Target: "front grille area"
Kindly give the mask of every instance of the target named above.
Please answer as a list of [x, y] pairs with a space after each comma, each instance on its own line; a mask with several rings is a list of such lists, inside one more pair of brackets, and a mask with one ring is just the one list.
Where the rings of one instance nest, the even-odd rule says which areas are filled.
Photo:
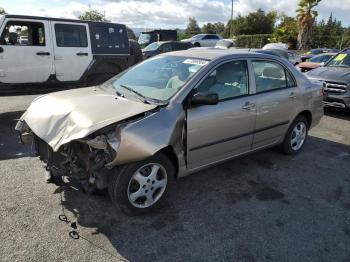
[[347, 84], [334, 82], [328, 82], [328, 80], [325, 84], [324, 90], [326, 93], [335, 94], [341, 94], [346, 93], [348, 89], [347, 88]]

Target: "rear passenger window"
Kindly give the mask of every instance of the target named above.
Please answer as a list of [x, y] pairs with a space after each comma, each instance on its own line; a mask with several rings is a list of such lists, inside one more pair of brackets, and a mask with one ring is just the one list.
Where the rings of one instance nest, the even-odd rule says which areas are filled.
[[216, 68], [197, 88], [198, 92], [203, 92], [207, 91], [217, 93], [219, 97], [219, 100], [229, 99], [249, 94], [248, 85], [248, 74], [247, 65], [246, 61], [233, 61], [224, 64]]
[[124, 48], [123, 35], [123, 29], [113, 28], [115, 27], [101, 26], [96, 26], [95, 29], [95, 39], [96, 47], [98, 48], [102, 48], [115, 49]]
[[82, 25], [57, 24], [55, 24], [56, 43], [58, 47], [86, 47], [88, 46], [87, 41], [87, 36], [86, 27]]
[[254, 61], [252, 62], [254, 70], [256, 86], [256, 92], [259, 93], [277, 89], [292, 87], [297, 86], [294, 80], [288, 71], [282, 66], [280, 64], [268, 61]]

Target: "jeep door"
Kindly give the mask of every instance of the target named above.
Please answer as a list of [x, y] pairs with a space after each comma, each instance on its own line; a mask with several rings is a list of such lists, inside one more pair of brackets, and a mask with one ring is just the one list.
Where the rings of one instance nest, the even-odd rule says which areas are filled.
[[256, 98], [257, 113], [256, 124], [254, 132], [253, 149], [257, 149], [263, 147], [274, 144], [282, 139], [286, 132], [288, 127], [291, 123], [298, 112], [300, 96], [300, 89], [298, 89], [295, 79], [286, 67], [277, 61], [268, 60], [255, 59], [251, 61], [252, 70], [255, 76], [254, 79], [255, 80], [256, 92], [255, 96]]
[[86, 70], [92, 61], [91, 42], [90, 40], [89, 27], [87, 23], [74, 23], [58, 21], [51, 21], [51, 26], [53, 34], [54, 57], [55, 57], [54, 61], [56, 76], [59, 81], [78, 81]]
[[250, 151], [252, 142], [256, 115], [256, 111], [254, 97], [249, 95], [249, 76], [248, 72], [247, 61], [243, 60], [232, 60], [219, 65], [206, 76], [193, 91], [198, 92], [210, 92], [218, 94], [219, 100], [218, 104], [214, 105], [191, 106], [187, 111], [187, 163], [189, 169], [195, 169], [213, 163]]
[[50, 37], [49, 26], [49, 22], [45, 20], [6, 18], [1, 27], [0, 48], [0, 82], [13, 84], [18, 83], [40, 83], [48, 80], [53, 70], [53, 60], [52, 43]]

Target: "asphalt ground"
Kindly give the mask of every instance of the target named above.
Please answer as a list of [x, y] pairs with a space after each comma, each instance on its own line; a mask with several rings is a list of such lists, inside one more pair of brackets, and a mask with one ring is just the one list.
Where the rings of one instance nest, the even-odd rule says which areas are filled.
[[[17, 119], [36, 96], [26, 96], [0, 97], [0, 261], [116, 261], [120, 260], [141, 261], [337, 261], [350, 261], [350, 112], [327, 110], [320, 124], [311, 131], [304, 149], [298, 156], [285, 156], [272, 149], [263, 151], [216, 166], [176, 181], [171, 187], [168, 196], [160, 208], [149, 214], [138, 217], [129, 217], [115, 210], [106, 193], [87, 195], [72, 184], [58, 186], [44, 182], [45, 171], [38, 158], [31, 155], [31, 148], [19, 144], [14, 128]], [[71, 230], [79, 232], [80, 239], [74, 239], [69, 236]], [[66, 214], [69, 223], [59, 220], [61, 214]]]

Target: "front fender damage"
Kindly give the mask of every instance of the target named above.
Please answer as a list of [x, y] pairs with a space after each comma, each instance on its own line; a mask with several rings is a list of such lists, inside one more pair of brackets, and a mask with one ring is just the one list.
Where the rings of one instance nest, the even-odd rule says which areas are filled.
[[85, 138], [74, 140], [61, 146], [58, 150], [54, 151], [46, 142], [34, 134], [23, 120], [18, 122], [16, 129], [20, 132], [22, 139], [24, 136], [27, 143], [32, 136], [32, 145], [34, 145], [36, 153], [46, 165], [46, 169], [54, 176], [66, 176], [72, 179], [77, 179], [87, 188], [95, 188], [102, 189], [107, 187], [107, 179], [109, 174], [116, 171], [118, 166], [129, 163], [149, 158], [156, 153], [166, 147], [171, 146], [180, 163], [184, 164], [185, 144], [185, 113], [181, 104], [171, 108], [162, 107], [128, 119], [119, 122], [97, 131]]

